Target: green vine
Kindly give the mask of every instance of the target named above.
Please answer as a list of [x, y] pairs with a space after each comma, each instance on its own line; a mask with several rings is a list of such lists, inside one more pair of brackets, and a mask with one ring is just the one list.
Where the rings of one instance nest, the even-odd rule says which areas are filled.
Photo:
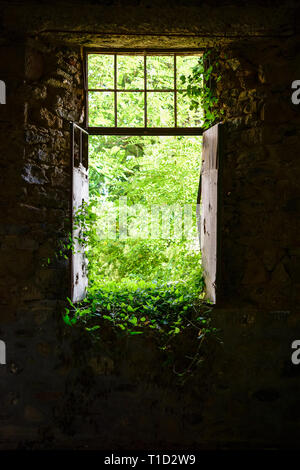
[[[202, 352], [203, 344], [210, 338], [216, 336], [218, 330], [211, 325], [211, 305], [199, 296], [199, 286], [193, 286], [178, 282], [171, 282], [161, 283], [141, 281], [129, 281], [125, 284], [120, 285], [113, 281], [98, 283], [91, 280], [87, 295], [83, 301], [75, 304], [67, 297], [68, 304], [63, 315], [63, 321], [70, 327], [82, 327], [96, 339], [101, 338], [101, 330], [109, 326], [117, 334], [131, 336], [157, 332], [159, 340], [159, 348], [163, 351], [172, 354], [172, 340], [186, 329], [193, 331], [193, 335], [198, 344], [196, 352], [191, 355], [187, 355], [188, 365], [183, 371], [179, 372], [173, 367], [173, 372], [182, 380], [189, 376], [192, 370], [201, 364], [203, 359]], [[80, 244], [80, 249], [84, 249], [90, 264], [95, 263], [92, 253], [97, 241], [96, 218], [93, 202], [89, 204], [84, 203], [78, 210], [74, 218], [74, 229], [80, 229], [79, 234], [73, 239], [70, 232], [67, 237], [67, 241], [59, 251], [58, 256], [66, 257], [68, 252], [76, 253], [76, 243]], [[203, 278], [200, 280], [203, 289]]]
[[206, 128], [211, 127], [222, 114], [222, 110], [218, 111], [217, 107], [218, 99], [215, 93], [215, 85], [221, 78], [217, 71], [218, 61], [215, 61], [213, 66], [210, 62], [211, 51], [206, 51], [203, 55], [199, 57], [198, 63], [193, 68], [191, 74], [187, 75], [181, 75], [180, 78], [182, 85], [186, 87], [186, 91], [182, 94], [190, 100], [190, 110], [196, 110], [203, 109], [203, 127]]

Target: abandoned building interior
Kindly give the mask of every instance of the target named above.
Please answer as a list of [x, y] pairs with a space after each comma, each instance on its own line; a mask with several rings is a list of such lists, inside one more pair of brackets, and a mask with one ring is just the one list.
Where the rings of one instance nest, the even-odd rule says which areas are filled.
[[[137, 0], [1, 1], [0, 76], [6, 87], [6, 104], [0, 104], [1, 191], [0, 338], [6, 345], [6, 363], [0, 365], [0, 449], [214, 449], [299, 447], [300, 429], [300, 366], [291, 361], [293, 341], [300, 339], [299, 303], [300, 299], [300, 185], [300, 107], [291, 100], [293, 82], [300, 79], [300, 6], [296, 0], [264, 1]], [[155, 329], [140, 335], [117, 334], [109, 324], [102, 328], [97, 341], [91, 332], [77, 325], [71, 326], [62, 320], [69, 296], [74, 303], [84, 297], [88, 279], [76, 274], [83, 260], [70, 256], [55, 258], [58, 243], [65, 240], [70, 226], [74, 188], [74, 162], [76, 148], [87, 167], [87, 134], [117, 133], [116, 126], [104, 130], [88, 122], [86, 57], [88, 52], [112, 54], [130, 52], [145, 57], [152, 53], [210, 53], [210, 63], [218, 72], [219, 79], [211, 84], [218, 99], [215, 105], [219, 117], [209, 129], [174, 127], [159, 131], [141, 126], [135, 135], [202, 135], [204, 159], [202, 187], [212, 230], [202, 252], [205, 273], [206, 299], [203, 303], [217, 332], [217, 338], [200, 342], [193, 328], [187, 328], [170, 341], [170, 348], [159, 348]], [[191, 366], [191, 357], [197, 357], [197, 367]]]

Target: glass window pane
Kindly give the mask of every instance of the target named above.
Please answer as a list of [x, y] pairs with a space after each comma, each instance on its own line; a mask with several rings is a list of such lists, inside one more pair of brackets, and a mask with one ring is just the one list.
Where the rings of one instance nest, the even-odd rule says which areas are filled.
[[117, 55], [117, 87], [120, 89], [144, 89], [144, 56], [127, 56]]
[[186, 86], [180, 78], [183, 75], [187, 77], [187, 76], [191, 74], [193, 67], [194, 67], [198, 64], [199, 60], [199, 56], [177, 56], [176, 59], [176, 66], [177, 84], [177, 88], [186, 88]]
[[174, 56], [147, 56], [147, 89], [174, 89]]
[[190, 110], [190, 100], [184, 96], [184, 92], [178, 91], [177, 96], [177, 127], [197, 127], [202, 125], [203, 121], [203, 111], [200, 106], [199, 110]]
[[108, 127], [114, 126], [114, 92], [89, 92], [89, 126], [93, 127], [97, 126], [101, 126]]
[[147, 118], [149, 127], [170, 127], [174, 126], [174, 92], [148, 92], [147, 95]]
[[101, 89], [114, 88], [114, 55], [90, 54], [88, 56], [88, 89], [94, 89], [99, 88]]
[[144, 92], [118, 92], [117, 97], [117, 121], [118, 127], [144, 127]]

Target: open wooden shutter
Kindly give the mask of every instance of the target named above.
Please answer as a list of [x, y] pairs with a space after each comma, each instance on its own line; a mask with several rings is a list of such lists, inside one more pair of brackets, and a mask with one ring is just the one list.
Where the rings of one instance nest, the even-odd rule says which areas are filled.
[[77, 302], [83, 300], [86, 295], [86, 291], [88, 283], [87, 270], [87, 260], [85, 255], [83, 246], [79, 242], [78, 238], [82, 238], [81, 235], [82, 230], [79, 224], [74, 222], [74, 217], [79, 208], [82, 206], [83, 201], [88, 203], [89, 195], [89, 185], [87, 163], [87, 155], [84, 159], [83, 153], [87, 151], [87, 145], [83, 145], [83, 136], [87, 136], [87, 132], [71, 121], [70, 125], [71, 135], [71, 160], [72, 178], [71, 201], [72, 225], [73, 251], [71, 255], [71, 298], [72, 302]]
[[219, 213], [218, 202], [219, 204], [218, 190], [220, 175], [219, 171], [220, 151], [220, 133], [222, 124], [217, 124], [212, 127], [203, 133], [202, 150], [201, 185], [201, 241], [202, 263], [206, 288], [206, 294], [208, 299], [215, 303], [217, 299], [217, 284], [219, 276], [218, 261], [218, 221]]

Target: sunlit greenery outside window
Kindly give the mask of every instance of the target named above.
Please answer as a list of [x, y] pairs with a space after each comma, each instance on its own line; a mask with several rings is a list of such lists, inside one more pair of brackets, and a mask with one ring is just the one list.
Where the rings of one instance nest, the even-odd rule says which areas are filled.
[[[151, 54], [138, 52], [134, 54], [87, 52], [87, 106], [89, 138], [89, 171], [90, 199], [94, 216], [88, 230], [88, 243], [85, 247], [88, 263], [89, 286], [87, 300], [80, 309], [80, 315], [92, 315], [93, 322], [104, 319], [133, 334], [142, 332], [136, 330], [144, 325], [177, 334], [189, 321], [199, 300], [203, 295], [203, 280], [196, 217], [196, 207], [201, 159], [201, 129], [203, 122], [203, 109], [192, 109], [184, 87], [189, 81], [185, 79], [199, 67], [200, 54]], [[130, 237], [131, 227], [143, 231], [146, 227], [143, 212], [151, 211], [153, 206], [162, 209], [176, 205], [183, 211], [186, 205], [192, 208], [192, 223], [190, 235], [183, 229], [180, 238], [174, 235], [180, 225], [175, 215], [171, 216], [171, 232], [167, 237], [163, 230], [156, 236]], [[127, 204], [129, 237], [123, 239], [119, 215], [120, 201], [125, 199]], [[187, 132], [188, 128], [198, 129], [193, 135], [181, 135], [180, 128]], [[126, 130], [117, 134], [120, 127]], [[159, 129], [167, 130], [162, 135]], [[91, 329], [98, 328], [96, 323]]]
[[[95, 202], [97, 236], [94, 243], [90, 244], [89, 267], [90, 285], [97, 285], [105, 280], [120, 283], [126, 280], [137, 282], [188, 282], [198, 286], [202, 285], [201, 257], [196, 222], [196, 206], [201, 160], [201, 136], [167, 136], [117, 135], [118, 128], [138, 129], [146, 127], [161, 128], [183, 128], [202, 126], [202, 109], [190, 110], [190, 101], [186, 97], [183, 77], [189, 76], [195, 67], [199, 66], [200, 54], [155, 54], [87, 53], [87, 60], [89, 129], [103, 127], [104, 135], [89, 135], [89, 163], [90, 199]], [[167, 235], [163, 227], [163, 209], [180, 206], [178, 220], [177, 213], [171, 214], [171, 232]], [[121, 202], [125, 199], [127, 207], [127, 229], [129, 236], [124, 240], [119, 214]], [[159, 235], [154, 237], [149, 215], [154, 209], [158, 210]], [[180, 220], [186, 216], [186, 207], [191, 209], [192, 217], [189, 235]], [[105, 135], [105, 127], [110, 131], [112, 127], [116, 129], [116, 135]], [[182, 225], [182, 231], [179, 237], [175, 234]], [[136, 230], [141, 236], [130, 236]]]
[[[96, 283], [108, 278], [118, 283], [125, 279], [165, 282], [192, 281], [201, 285], [201, 257], [196, 222], [196, 205], [200, 167], [201, 136], [90, 136], [89, 157], [90, 199], [96, 202], [97, 222], [97, 239], [92, 248], [94, 255], [90, 257], [90, 273]], [[124, 203], [125, 199], [127, 208], [127, 219], [126, 236], [120, 231], [119, 205]], [[179, 208], [177, 213], [166, 213], [167, 218], [163, 221], [163, 212], [173, 208]], [[156, 227], [157, 232], [153, 233], [151, 214], [155, 218], [157, 213]], [[166, 233], [164, 222], [170, 222], [170, 231]], [[183, 218], [191, 214], [187, 225]]]
[[165, 127], [169, 128], [200, 127], [203, 123], [203, 113], [201, 109], [191, 109], [190, 102], [186, 97], [185, 82], [181, 80], [181, 76], [187, 76], [198, 64], [200, 55], [169, 53], [171, 54], [143, 54], [139, 53], [132, 55], [118, 53], [114, 54], [88, 53], [88, 81], [87, 85], [88, 111], [88, 126], [93, 127], [143, 127], [156, 128]]

